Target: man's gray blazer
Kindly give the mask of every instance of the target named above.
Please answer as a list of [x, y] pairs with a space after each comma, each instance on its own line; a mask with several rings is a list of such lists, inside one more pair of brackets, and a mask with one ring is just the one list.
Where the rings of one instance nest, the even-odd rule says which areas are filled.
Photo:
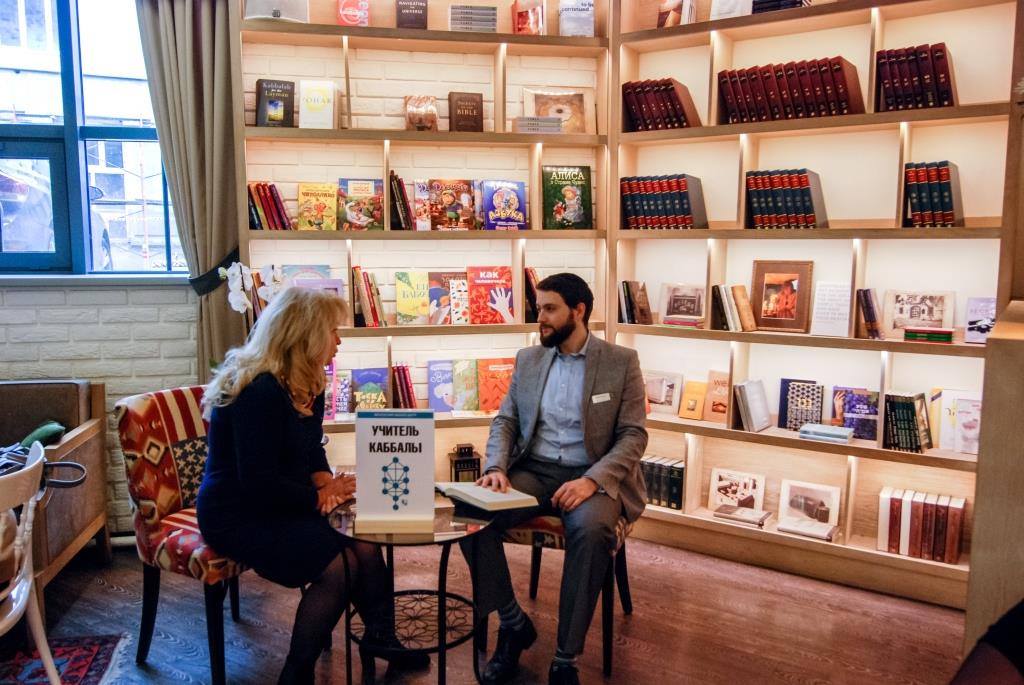
[[[597, 483], [609, 496], [622, 502], [624, 513], [628, 521], [635, 521], [645, 508], [646, 492], [639, 465], [648, 441], [645, 425], [646, 404], [645, 389], [636, 351], [608, 343], [591, 335], [587, 350], [583, 392], [582, 421], [585, 448], [591, 465], [584, 475]], [[532, 345], [519, 351], [509, 391], [492, 423], [486, 451], [487, 457], [484, 471], [497, 470], [507, 473], [519, 459], [530, 455], [539, 419], [541, 398], [557, 349]]]

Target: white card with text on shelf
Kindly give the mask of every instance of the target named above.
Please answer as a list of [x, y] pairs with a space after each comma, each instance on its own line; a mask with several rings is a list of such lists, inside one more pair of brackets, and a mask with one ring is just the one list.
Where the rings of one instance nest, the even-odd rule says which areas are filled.
[[434, 495], [434, 413], [429, 410], [361, 410], [356, 413], [356, 454], [357, 500], [356, 533], [402, 533], [429, 532], [433, 530]]
[[810, 335], [841, 337], [849, 337], [849, 324], [851, 287], [849, 283], [843, 282], [817, 282], [815, 289]]

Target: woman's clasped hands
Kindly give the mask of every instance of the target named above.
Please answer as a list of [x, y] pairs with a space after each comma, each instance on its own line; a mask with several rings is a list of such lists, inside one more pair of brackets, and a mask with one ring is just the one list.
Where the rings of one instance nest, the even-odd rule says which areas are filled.
[[322, 482], [317, 491], [317, 508], [322, 515], [328, 515], [333, 509], [354, 497], [356, 486], [356, 479], [354, 475], [340, 473]]

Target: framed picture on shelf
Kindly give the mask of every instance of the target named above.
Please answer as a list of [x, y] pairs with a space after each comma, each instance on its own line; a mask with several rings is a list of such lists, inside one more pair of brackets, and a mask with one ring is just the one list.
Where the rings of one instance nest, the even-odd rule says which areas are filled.
[[783, 479], [781, 487], [779, 519], [802, 521], [807, 520], [837, 526], [841, 494], [840, 487]]
[[886, 339], [903, 340], [903, 328], [953, 328], [955, 293], [947, 291], [931, 292], [917, 292], [894, 290], [886, 290], [883, 308], [883, 335]]
[[700, 321], [704, 315], [704, 299], [705, 289], [701, 286], [678, 283], [665, 283], [662, 287], [660, 305], [661, 323], [676, 323], [688, 321]]
[[524, 116], [556, 117], [562, 120], [562, 133], [574, 133], [595, 135], [597, 131], [594, 92], [593, 88], [524, 88]]
[[813, 261], [782, 261], [754, 260], [753, 267], [751, 302], [758, 330], [800, 333], [807, 333], [809, 329], [813, 265]]
[[721, 505], [731, 505], [750, 509], [763, 510], [765, 485], [766, 480], [764, 475], [741, 472], [723, 468], [712, 468], [708, 504], [709, 510], [714, 511]]

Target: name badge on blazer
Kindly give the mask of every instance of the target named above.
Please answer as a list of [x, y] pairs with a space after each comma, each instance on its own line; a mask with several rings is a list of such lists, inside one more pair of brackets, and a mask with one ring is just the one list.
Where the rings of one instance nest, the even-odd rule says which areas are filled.
[[600, 393], [592, 396], [592, 404], [598, 404], [610, 401], [611, 397], [610, 393]]

